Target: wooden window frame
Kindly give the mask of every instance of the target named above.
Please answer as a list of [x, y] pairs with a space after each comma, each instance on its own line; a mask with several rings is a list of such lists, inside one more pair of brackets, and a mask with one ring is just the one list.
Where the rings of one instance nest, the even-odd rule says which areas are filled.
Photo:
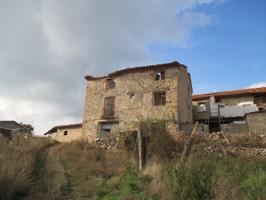
[[[161, 71], [156, 71], [155, 74], [155, 80], [158, 81], [165, 80], [165, 70], [159, 70]], [[161, 75], [158, 75], [159, 74]]]
[[[166, 91], [155, 91], [157, 92], [153, 92], [153, 105], [156, 106], [165, 106], [166, 104]], [[160, 103], [158, 104], [156, 100], [156, 95], [161, 95], [160, 99]]]
[[[103, 114], [103, 118], [114, 118], [115, 112], [115, 96], [107, 96], [109, 97], [105, 97], [104, 100]], [[112, 113], [110, 115], [108, 112], [107, 110], [106, 112], [108, 99], [112, 99], [113, 101]]]
[[197, 111], [198, 113], [202, 113], [207, 112], [207, 102], [198, 102], [197, 107]]
[[108, 78], [107, 80], [106, 78], [105, 84], [105, 88], [106, 90], [113, 89], [116, 87], [116, 84], [114, 79]]

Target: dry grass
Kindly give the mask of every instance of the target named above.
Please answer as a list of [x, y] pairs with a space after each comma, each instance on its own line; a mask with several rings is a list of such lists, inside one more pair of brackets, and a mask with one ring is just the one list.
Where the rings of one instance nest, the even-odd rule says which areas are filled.
[[1, 199], [5, 200], [12, 199], [20, 199], [28, 194], [33, 183], [32, 174], [34, 167], [34, 159], [36, 154], [40, 148], [48, 143], [50, 141], [39, 139], [34, 140], [30, 139], [25, 140], [21, 138], [18, 144], [16, 140], [12, 142], [4, 138], [0, 138], [0, 164], [1, 162], [0, 169], [0, 193]]
[[[127, 149], [117, 152], [112, 152], [101, 149], [84, 141], [77, 141], [66, 144], [52, 145], [50, 140], [25, 140], [18, 143], [9, 144], [6, 140], [0, 139], [0, 199], [7, 200], [11, 199], [44, 200], [63, 200], [67, 199], [80, 200], [86, 199], [99, 200], [121, 200], [130, 199], [134, 200], [183, 199], [261, 199], [266, 196], [266, 177], [265, 173], [266, 167], [265, 161], [247, 160], [231, 157], [200, 156], [192, 153], [186, 164], [179, 163], [179, 154], [182, 150], [187, 135], [180, 135], [175, 142], [166, 132], [163, 125], [157, 122], [154, 127], [149, 125], [143, 125], [147, 132], [148, 140], [147, 150], [149, 159], [143, 173], [137, 171], [133, 153], [129, 153]], [[236, 144], [244, 142], [255, 143], [258, 141], [245, 136], [234, 136], [229, 139]], [[195, 146], [211, 142], [218, 142], [207, 136], [202, 135], [195, 138]]]
[[46, 170], [44, 173], [46, 178], [42, 183], [47, 186], [40, 193], [46, 195], [46, 199], [98, 199], [100, 189], [104, 187], [109, 180], [114, 180], [119, 177], [127, 171], [128, 166], [132, 166], [128, 158], [128, 154], [125, 152], [107, 152], [92, 145], [91, 145], [84, 141], [76, 141], [68, 144], [62, 144], [51, 150], [46, 162], [47, 162]]

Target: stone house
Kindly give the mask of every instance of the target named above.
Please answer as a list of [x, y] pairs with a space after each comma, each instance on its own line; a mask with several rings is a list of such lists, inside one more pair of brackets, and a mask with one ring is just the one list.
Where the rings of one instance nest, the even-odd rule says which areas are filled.
[[[246, 118], [249, 113], [262, 112], [266, 110], [266, 86], [261, 88], [253, 88], [238, 90], [221, 92], [204, 94], [198, 94], [192, 96], [193, 111], [193, 117], [195, 121], [201, 121], [203, 128], [201, 128], [207, 132], [219, 131], [223, 130], [229, 132], [248, 132], [249, 130], [247, 123]], [[262, 116], [260, 115], [253, 115], [256, 116]], [[248, 124], [251, 125], [252, 121]]]
[[64, 125], [56, 126], [51, 129], [44, 134], [45, 135], [59, 142], [70, 142], [76, 140], [81, 139], [82, 133], [82, 124], [71, 124], [67, 125]]
[[85, 77], [87, 81], [87, 88], [84, 112], [83, 129], [83, 133], [86, 138], [93, 140], [99, 137], [104, 136], [116, 131], [125, 131], [135, 129], [136, 122], [142, 118], [150, 118], [161, 119], [169, 122], [167, 127], [171, 128], [172, 133], [178, 131], [181, 127], [192, 123], [192, 111], [191, 96], [192, 90], [191, 79], [186, 66], [175, 61], [170, 63], [162, 64], [139, 67], [129, 68], [117, 71], [101, 77], [94, 77], [89, 75]]

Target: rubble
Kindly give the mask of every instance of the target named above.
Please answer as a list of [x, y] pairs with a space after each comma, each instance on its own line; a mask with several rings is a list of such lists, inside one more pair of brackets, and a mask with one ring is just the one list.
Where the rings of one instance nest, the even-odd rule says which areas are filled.
[[[192, 148], [192, 153], [194, 154], [209, 155], [214, 155], [220, 157], [227, 157], [225, 156], [234, 157], [256, 159], [266, 159], [266, 146], [258, 147], [256, 147], [261, 145], [255, 143], [252, 145], [249, 144], [249, 147], [245, 147], [241, 140], [239, 143], [233, 143], [229, 145], [226, 141], [224, 137], [222, 135], [215, 133], [217, 134], [211, 134], [207, 135], [205, 141], [194, 144]], [[264, 138], [261, 138], [262, 143]]]
[[266, 149], [264, 148], [247, 148], [235, 146], [227, 146], [212, 144], [214, 145], [209, 145], [203, 148], [202, 151], [202, 152], [204, 155], [213, 154], [219, 157], [223, 157], [227, 156], [234, 157], [247, 158], [266, 159]]
[[121, 132], [114, 134], [110, 135], [107, 137], [105, 137], [97, 138], [93, 144], [94, 145], [101, 149], [109, 151], [117, 152], [122, 150], [123, 149], [128, 148], [132, 148], [131, 145], [135, 143], [136, 139], [136, 132], [132, 131], [134, 132]]
[[[249, 159], [266, 159], [266, 145], [261, 146], [255, 143], [253, 145], [246, 145], [246, 147], [242, 141], [238, 143], [232, 142], [232, 138], [229, 137], [231, 144], [229, 145], [221, 134], [213, 133], [214, 134], [202, 135], [197, 135], [195, 139], [191, 148], [191, 154], [196, 155], [212, 155], [220, 157], [235, 157]], [[128, 149], [135, 151], [137, 147], [136, 141], [137, 133], [133, 131], [134, 132], [124, 132], [113, 134], [107, 137], [98, 138], [93, 144], [98, 148], [108, 151], [114, 152], [118, 152], [123, 150]], [[181, 135], [177, 144], [183, 146], [185, 141], [186, 141], [187, 135]], [[181, 152], [179, 149], [178, 152], [173, 152], [174, 155], [179, 156]], [[265, 137], [260, 139], [264, 141]], [[239, 135], [235, 137], [240, 137]]]

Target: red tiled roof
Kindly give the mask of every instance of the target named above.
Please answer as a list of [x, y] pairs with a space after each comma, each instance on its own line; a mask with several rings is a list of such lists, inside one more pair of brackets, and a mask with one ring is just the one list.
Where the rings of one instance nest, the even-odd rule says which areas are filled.
[[87, 75], [85, 78], [85, 79], [90, 80], [94, 80], [103, 78], [119, 76], [127, 73], [140, 72], [148, 70], [159, 69], [164, 68], [181, 67], [185, 67], [186, 69], [186, 66], [177, 62], [178, 61], [173, 61], [173, 62], [161, 64], [151, 65], [147, 66], [135, 67], [128, 68], [116, 71], [111, 73], [106, 76], [98, 77], [94, 77], [90, 75]]
[[199, 100], [206, 99], [212, 96], [217, 97], [223, 97], [236, 96], [248, 94], [259, 94], [266, 93], [266, 87], [262, 87], [260, 88], [252, 88], [239, 90], [227, 91], [219, 92], [215, 93], [199, 94], [192, 95], [192, 100]]
[[53, 133], [57, 131], [57, 129], [61, 129], [72, 128], [77, 128], [82, 127], [82, 124], [80, 123], [76, 124], [74, 124], [62, 125], [56, 126], [51, 129], [44, 134], [45, 135]]

